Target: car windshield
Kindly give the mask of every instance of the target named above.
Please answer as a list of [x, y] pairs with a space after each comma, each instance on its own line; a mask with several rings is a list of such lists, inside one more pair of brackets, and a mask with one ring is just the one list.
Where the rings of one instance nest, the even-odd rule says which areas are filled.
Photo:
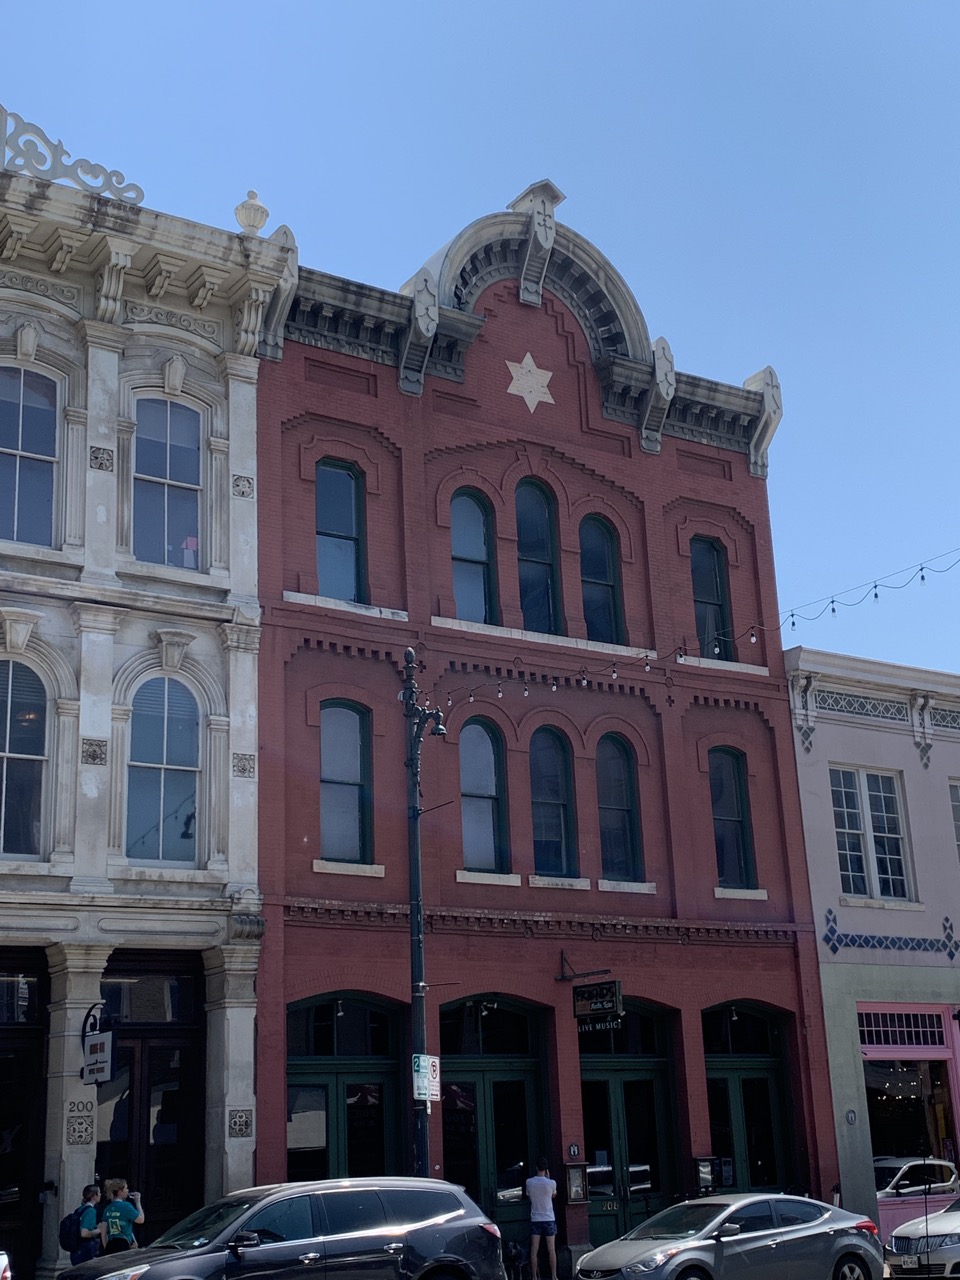
[[152, 1247], [185, 1248], [201, 1247], [237, 1221], [260, 1198], [255, 1196], [224, 1199], [204, 1207], [190, 1215], [164, 1233], [154, 1241]]
[[690, 1202], [672, 1206], [655, 1215], [623, 1237], [628, 1240], [651, 1239], [677, 1239], [694, 1236], [703, 1230], [709, 1223], [732, 1207], [729, 1203]]
[[880, 1191], [886, 1189], [904, 1166], [901, 1164], [887, 1164], [885, 1165], [875, 1165], [874, 1169], [875, 1177], [875, 1190]]

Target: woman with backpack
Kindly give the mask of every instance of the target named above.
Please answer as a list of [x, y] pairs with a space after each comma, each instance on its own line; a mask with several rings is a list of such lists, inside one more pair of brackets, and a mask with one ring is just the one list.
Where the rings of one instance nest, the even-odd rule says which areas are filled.
[[[89, 1184], [83, 1188], [81, 1205], [70, 1215], [69, 1236], [69, 1252], [71, 1265], [77, 1265], [98, 1256], [100, 1251], [101, 1235], [97, 1217], [97, 1208], [100, 1198], [100, 1188], [95, 1184]], [[61, 1245], [66, 1222], [61, 1224]]]

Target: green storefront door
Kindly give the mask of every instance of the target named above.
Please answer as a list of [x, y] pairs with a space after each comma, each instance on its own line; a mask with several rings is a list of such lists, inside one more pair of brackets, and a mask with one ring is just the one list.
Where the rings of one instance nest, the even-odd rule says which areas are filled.
[[595, 1246], [620, 1236], [647, 1218], [663, 1204], [658, 1118], [667, 1114], [663, 1080], [653, 1073], [638, 1074], [627, 1071], [600, 1072], [588, 1070], [582, 1072], [581, 1088], [588, 1173], [590, 1241]]
[[505, 1240], [527, 1243], [530, 1205], [524, 1199], [524, 1183], [545, 1147], [544, 1109], [547, 1092], [541, 1069], [541, 1016], [538, 1010], [491, 994], [444, 1007], [441, 1011], [441, 1069], [444, 1177], [463, 1185], [474, 1200], [498, 1223]]

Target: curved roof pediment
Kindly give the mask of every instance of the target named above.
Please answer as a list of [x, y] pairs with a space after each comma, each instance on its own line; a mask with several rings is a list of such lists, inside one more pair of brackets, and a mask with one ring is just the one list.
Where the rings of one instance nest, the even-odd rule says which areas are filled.
[[572, 229], [556, 222], [554, 210], [564, 195], [546, 179], [527, 188], [505, 211], [478, 218], [433, 255], [418, 274], [400, 288], [401, 293], [413, 296], [416, 283], [427, 271], [435, 282], [439, 306], [472, 313], [480, 294], [492, 283], [507, 278], [518, 278], [521, 301], [538, 306], [543, 288], [547, 288], [564, 302], [578, 319], [590, 345], [593, 360], [622, 357], [648, 364], [654, 359], [645, 319], [628, 285], [616, 269], [594, 245]]

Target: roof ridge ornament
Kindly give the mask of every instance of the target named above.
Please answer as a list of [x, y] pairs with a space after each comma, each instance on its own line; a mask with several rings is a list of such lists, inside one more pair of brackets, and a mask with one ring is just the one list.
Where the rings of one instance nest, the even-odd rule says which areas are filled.
[[111, 198], [138, 206], [144, 199], [143, 188], [127, 181], [122, 173], [82, 158], [73, 161], [60, 140], [53, 142], [37, 125], [27, 122], [20, 116], [0, 105], [0, 136], [2, 140], [2, 169], [51, 181], [65, 179], [88, 193]]
[[556, 237], [556, 208], [566, 196], [547, 178], [528, 187], [507, 206], [514, 213], [528, 214], [528, 233], [520, 268], [519, 287], [519, 301], [539, 308], [542, 302], [542, 290], [547, 268]]

